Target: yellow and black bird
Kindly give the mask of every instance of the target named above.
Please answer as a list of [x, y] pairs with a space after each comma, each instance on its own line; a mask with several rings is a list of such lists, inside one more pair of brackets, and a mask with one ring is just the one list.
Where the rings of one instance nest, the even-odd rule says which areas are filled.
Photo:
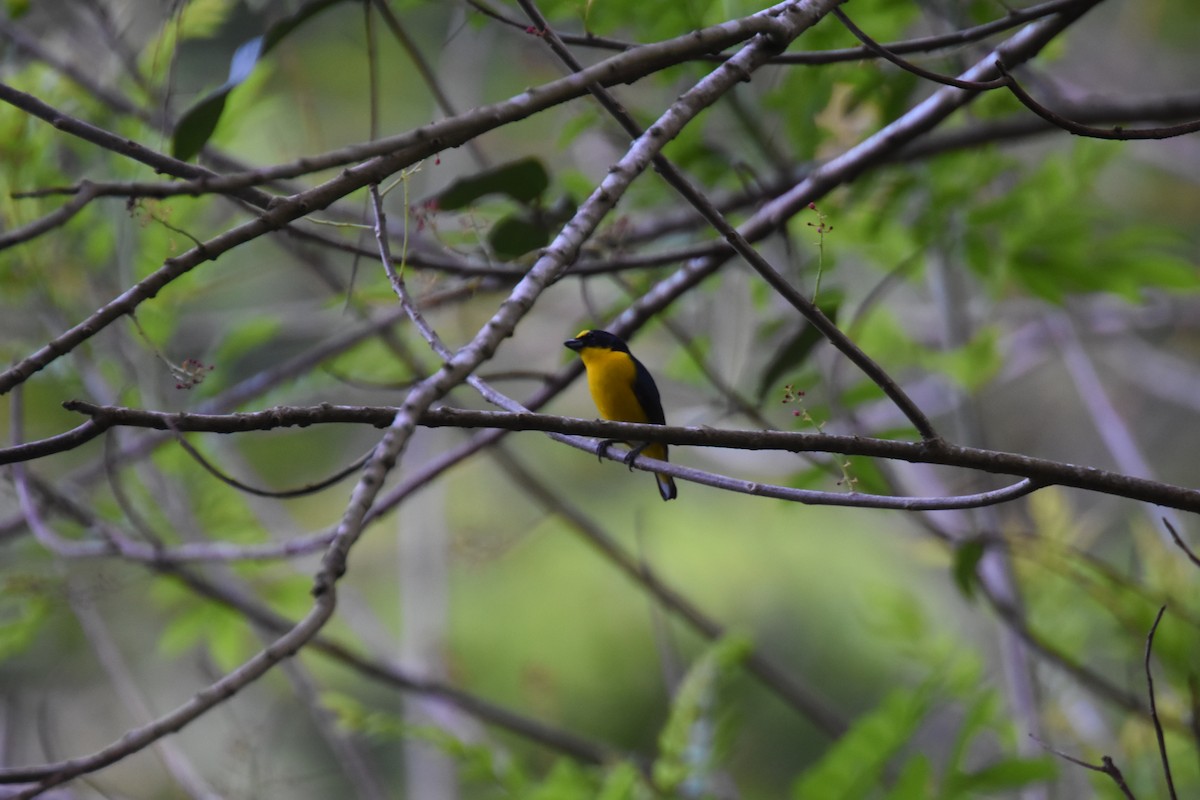
[[[601, 416], [607, 420], [665, 425], [665, 418], [657, 386], [645, 366], [633, 356], [625, 342], [614, 334], [601, 330], [585, 330], [563, 343], [566, 347], [579, 353], [586, 370], [590, 393]], [[627, 465], [640, 453], [662, 461], [668, 461], [667, 445], [660, 443], [644, 443], [632, 449], [626, 460]], [[663, 500], [675, 499], [678, 491], [670, 475], [654, 473]]]

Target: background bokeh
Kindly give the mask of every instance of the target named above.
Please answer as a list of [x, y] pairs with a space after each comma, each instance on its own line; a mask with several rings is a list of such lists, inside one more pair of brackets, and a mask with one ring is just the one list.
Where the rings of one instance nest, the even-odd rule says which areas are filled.
[[[1059, 759], [1030, 738], [1091, 763], [1112, 755], [1139, 797], [1165, 796], [1154, 731], [1145, 714], [1145, 638], [1160, 604], [1169, 606], [1155, 643], [1157, 687], [1180, 798], [1200, 789], [1194, 721], [1198, 626], [1194, 567], [1168, 537], [1163, 517], [1195, 542], [1192, 517], [1114, 497], [1052, 487], [994, 509], [917, 513], [799, 505], [680, 482], [679, 500], [662, 504], [648, 477], [531, 433], [515, 433], [441, 474], [372, 526], [353, 552], [329, 635], [358, 652], [611, 748], [612, 758], [596, 766], [485, 720], [438, 691], [402, 691], [309, 651], [149, 751], [69, 786], [76, 797], [220, 797], [650, 797], [653, 778], [670, 797], [1121, 797], [1113, 781]], [[1200, 335], [1200, 137], [1105, 143], [1047, 129], [1002, 136], [1004, 126], [1031, 116], [1009, 94], [990, 92], [918, 141], [932, 150], [883, 164], [826, 196], [758, 247], [790, 280], [819, 304], [915, 398], [949, 440], [1195, 487]], [[411, 327], [397, 322], [349, 347], [333, 347], [397, 305], [373, 250], [368, 195], [360, 191], [309, 217], [324, 242], [282, 233], [257, 239], [199, 267], [64, 358], [0, 399], [0, 443], [51, 437], [83, 421], [60, 406], [67, 399], [172, 411], [248, 411], [278, 406], [399, 404], [409, 384], [441, 364]], [[14, 767], [88, 754], [185, 700], [270, 641], [243, 613], [216, 602], [160, 566], [58, 554], [32, 533], [9, 473], [0, 482], [0, 761]], [[201, 164], [275, 165], [395, 133], [510, 97], [564, 74], [540, 38], [487, 17], [470, 3], [386, 3], [454, 109], [439, 108], [410, 51], [374, 5], [335, 2], [285, 36], [232, 92]], [[169, 153], [173, 123], [227, 78], [236, 48], [306, 4], [219, 0], [176, 2], [8, 1], [0, 27], [0, 80], [70, 115]], [[804, 321], [740, 262], [732, 261], [633, 336], [632, 349], [655, 374], [670, 424], [912, 437], [910, 423], [832, 347], [806, 344]], [[489, 132], [407, 170], [386, 197], [394, 235], [405, 229], [406, 281], [447, 344], [461, 346], [487, 321], [533, 254], [499, 255], [489, 232], [522, 205], [498, 194], [446, 211], [427, 202], [486, 167], [535, 156], [550, 179], [537, 212], [579, 204], [626, 149], [627, 138], [587, 97]], [[728, 210], [735, 222], [754, 212], [769, 189], [852, 147], [938, 88], [888, 65], [864, 58], [828, 66], [768, 66], [688, 127], [665, 153], [712, 197], [750, 196]], [[120, 428], [84, 447], [25, 465], [50, 490], [44, 515], [59, 537], [94, 542], [100, 520], [133, 533], [149, 528], [166, 544], [300, 540], [336, 525], [356, 477], [293, 500], [251, 496], [215, 480], [167, 437]], [[96, 200], [64, 226], [0, 252], [0, 356], [13, 363], [174, 257], [255, 213], [227, 197]], [[1027, 88], [1052, 108], [1133, 107], [1170, 97], [1174, 112], [1113, 119], [1133, 127], [1200, 118], [1200, 9], [1187, 0], [1106, 0], [1020, 73]], [[605, 326], [677, 264], [560, 280], [478, 374], [522, 400], [574, 358], [560, 343], [582, 328]], [[161, 181], [151, 169], [0, 105], [0, 234], [59, 208], [64, 198], [13, 195], [82, 181]], [[743, 479], [823, 490], [940, 496], [997, 489], [1006, 479], [965, 470], [791, 454], [674, 447], [674, 462]], [[254, 486], [285, 489], [320, 481], [371, 449], [381, 433], [365, 425], [187, 438], [221, 469]], [[758, 10], [750, 2], [563, 2], [539, 4], [557, 29], [634, 42], [659, 41]], [[583, 253], [594, 264], [713, 240], [666, 185], [648, 170]], [[320, 551], [296, 558], [189, 565], [207, 580], [294, 619], [304, 614]], [[855, 0], [846, 12], [880, 42], [943, 33], [1004, 16], [1002, 4]], [[728, 632], [715, 649], [580, 533], [590, 525]], [[850, 730], [832, 738], [739, 664], [744, 641], [820, 699]], [[614, 91], [645, 125], [715, 64], [691, 60]], [[395, 487], [475, 433], [419, 429], [388, 483]], [[856, 45], [837, 20], [827, 19], [791, 46], [795, 53]], [[952, 74], [986, 54], [981, 42], [912, 59]], [[578, 379], [544, 410], [589, 419], [596, 413]], [[332, 168], [272, 189], [288, 195], [338, 174]], [[447, 406], [488, 407], [466, 385], [446, 397]], [[459, 275], [432, 262], [495, 268], [495, 276]], [[974, 130], [977, 141], [940, 150], [946, 136]], [[586, 64], [612, 51], [575, 46]], [[180, 782], [179, 758], [201, 779]], [[515, 3], [487, 6], [523, 20]]]

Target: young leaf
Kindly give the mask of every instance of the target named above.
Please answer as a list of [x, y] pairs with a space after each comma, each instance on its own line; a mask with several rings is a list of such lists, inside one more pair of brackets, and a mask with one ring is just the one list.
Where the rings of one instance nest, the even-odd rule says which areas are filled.
[[791, 797], [795, 800], [847, 800], [866, 796], [878, 782], [885, 766], [901, 749], [909, 745], [911, 738], [932, 706], [934, 692], [932, 684], [926, 684], [916, 689], [896, 690], [886, 696], [876, 709], [859, 718], [848, 732], [839, 739], [819, 761], [805, 772], [792, 787]]
[[965, 598], [972, 600], [977, 579], [977, 567], [987, 549], [982, 539], [974, 538], [961, 543], [955, 548], [953, 564], [953, 576], [956, 584]]

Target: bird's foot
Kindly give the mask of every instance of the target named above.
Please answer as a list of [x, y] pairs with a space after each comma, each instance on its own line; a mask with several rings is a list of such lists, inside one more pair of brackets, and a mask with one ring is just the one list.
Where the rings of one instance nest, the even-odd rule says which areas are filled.
[[599, 442], [597, 452], [598, 460], [602, 462], [604, 456], [613, 445], [624, 444], [623, 441], [615, 439], [604, 439]]
[[633, 461], [645, 450], [649, 443], [642, 443], [629, 451], [624, 458], [623, 461], [631, 472], [633, 469]]

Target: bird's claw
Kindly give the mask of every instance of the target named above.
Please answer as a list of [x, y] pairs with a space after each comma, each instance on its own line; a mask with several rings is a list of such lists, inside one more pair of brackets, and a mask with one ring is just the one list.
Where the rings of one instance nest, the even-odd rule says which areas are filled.
[[604, 439], [599, 442], [597, 451], [598, 461], [602, 461], [609, 448], [616, 444], [622, 444], [621, 440], [611, 439]]
[[623, 460], [624, 463], [631, 472], [633, 469], [633, 462], [645, 449], [648, 445], [648, 443], [644, 443], [631, 449], [626, 455]]

